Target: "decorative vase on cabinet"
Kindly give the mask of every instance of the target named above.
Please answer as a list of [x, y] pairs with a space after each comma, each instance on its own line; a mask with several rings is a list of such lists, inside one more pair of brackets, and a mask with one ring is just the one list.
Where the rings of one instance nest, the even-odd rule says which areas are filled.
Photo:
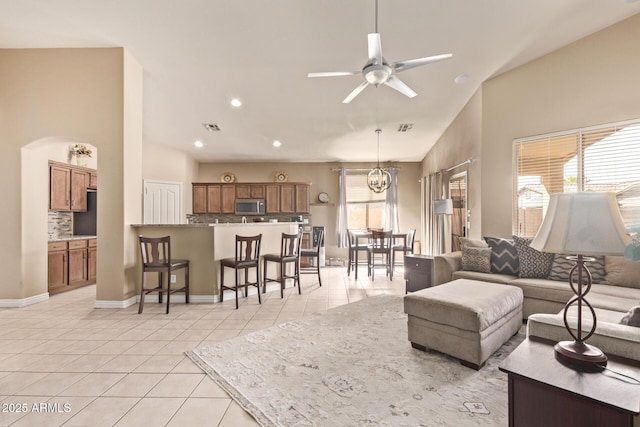
[[77, 154], [75, 156], [77, 165], [83, 167], [87, 167], [88, 157], [90, 156]]

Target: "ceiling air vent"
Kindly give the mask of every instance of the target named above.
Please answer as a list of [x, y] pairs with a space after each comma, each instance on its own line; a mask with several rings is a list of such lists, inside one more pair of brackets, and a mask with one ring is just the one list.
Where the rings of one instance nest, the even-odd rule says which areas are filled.
[[406, 132], [413, 128], [413, 124], [400, 124], [398, 130], [398, 132]]
[[206, 123], [203, 124], [204, 128], [211, 132], [216, 132], [221, 131], [220, 127], [216, 124]]

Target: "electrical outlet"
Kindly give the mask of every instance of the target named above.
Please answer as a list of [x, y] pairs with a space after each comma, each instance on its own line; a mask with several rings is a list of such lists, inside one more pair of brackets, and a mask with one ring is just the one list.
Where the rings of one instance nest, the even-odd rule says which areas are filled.
[[176, 283], [176, 275], [171, 275], [171, 283]]

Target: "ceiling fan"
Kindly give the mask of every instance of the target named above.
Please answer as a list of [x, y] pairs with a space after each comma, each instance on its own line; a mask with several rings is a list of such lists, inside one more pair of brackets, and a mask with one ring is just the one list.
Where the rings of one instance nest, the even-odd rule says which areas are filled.
[[382, 84], [386, 85], [411, 98], [415, 97], [417, 94], [394, 74], [413, 68], [424, 65], [451, 58], [452, 54], [443, 54], [420, 58], [399, 61], [388, 64], [382, 55], [380, 34], [378, 32], [378, 0], [375, 1], [375, 32], [368, 34], [368, 54], [369, 58], [366, 64], [361, 71], [353, 72], [327, 72], [309, 73], [307, 77], [329, 77], [355, 75], [361, 72], [365, 80], [348, 95], [343, 101], [343, 103], [349, 103], [370, 84], [377, 87]]

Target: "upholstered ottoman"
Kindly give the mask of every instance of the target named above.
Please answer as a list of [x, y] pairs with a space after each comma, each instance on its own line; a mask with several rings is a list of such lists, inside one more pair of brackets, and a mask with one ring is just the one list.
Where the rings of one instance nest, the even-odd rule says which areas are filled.
[[523, 293], [519, 287], [465, 279], [459, 279], [441, 285], [428, 288], [408, 295], [404, 297], [404, 310], [408, 315], [408, 338], [413, 347], [424, 351], [428, 348], [439, 351], [459, 359], [462, 364], [478, 370], [483, 366], [486, 360], [512, 336], [516, 334], [522, 325], [522, 313]]

